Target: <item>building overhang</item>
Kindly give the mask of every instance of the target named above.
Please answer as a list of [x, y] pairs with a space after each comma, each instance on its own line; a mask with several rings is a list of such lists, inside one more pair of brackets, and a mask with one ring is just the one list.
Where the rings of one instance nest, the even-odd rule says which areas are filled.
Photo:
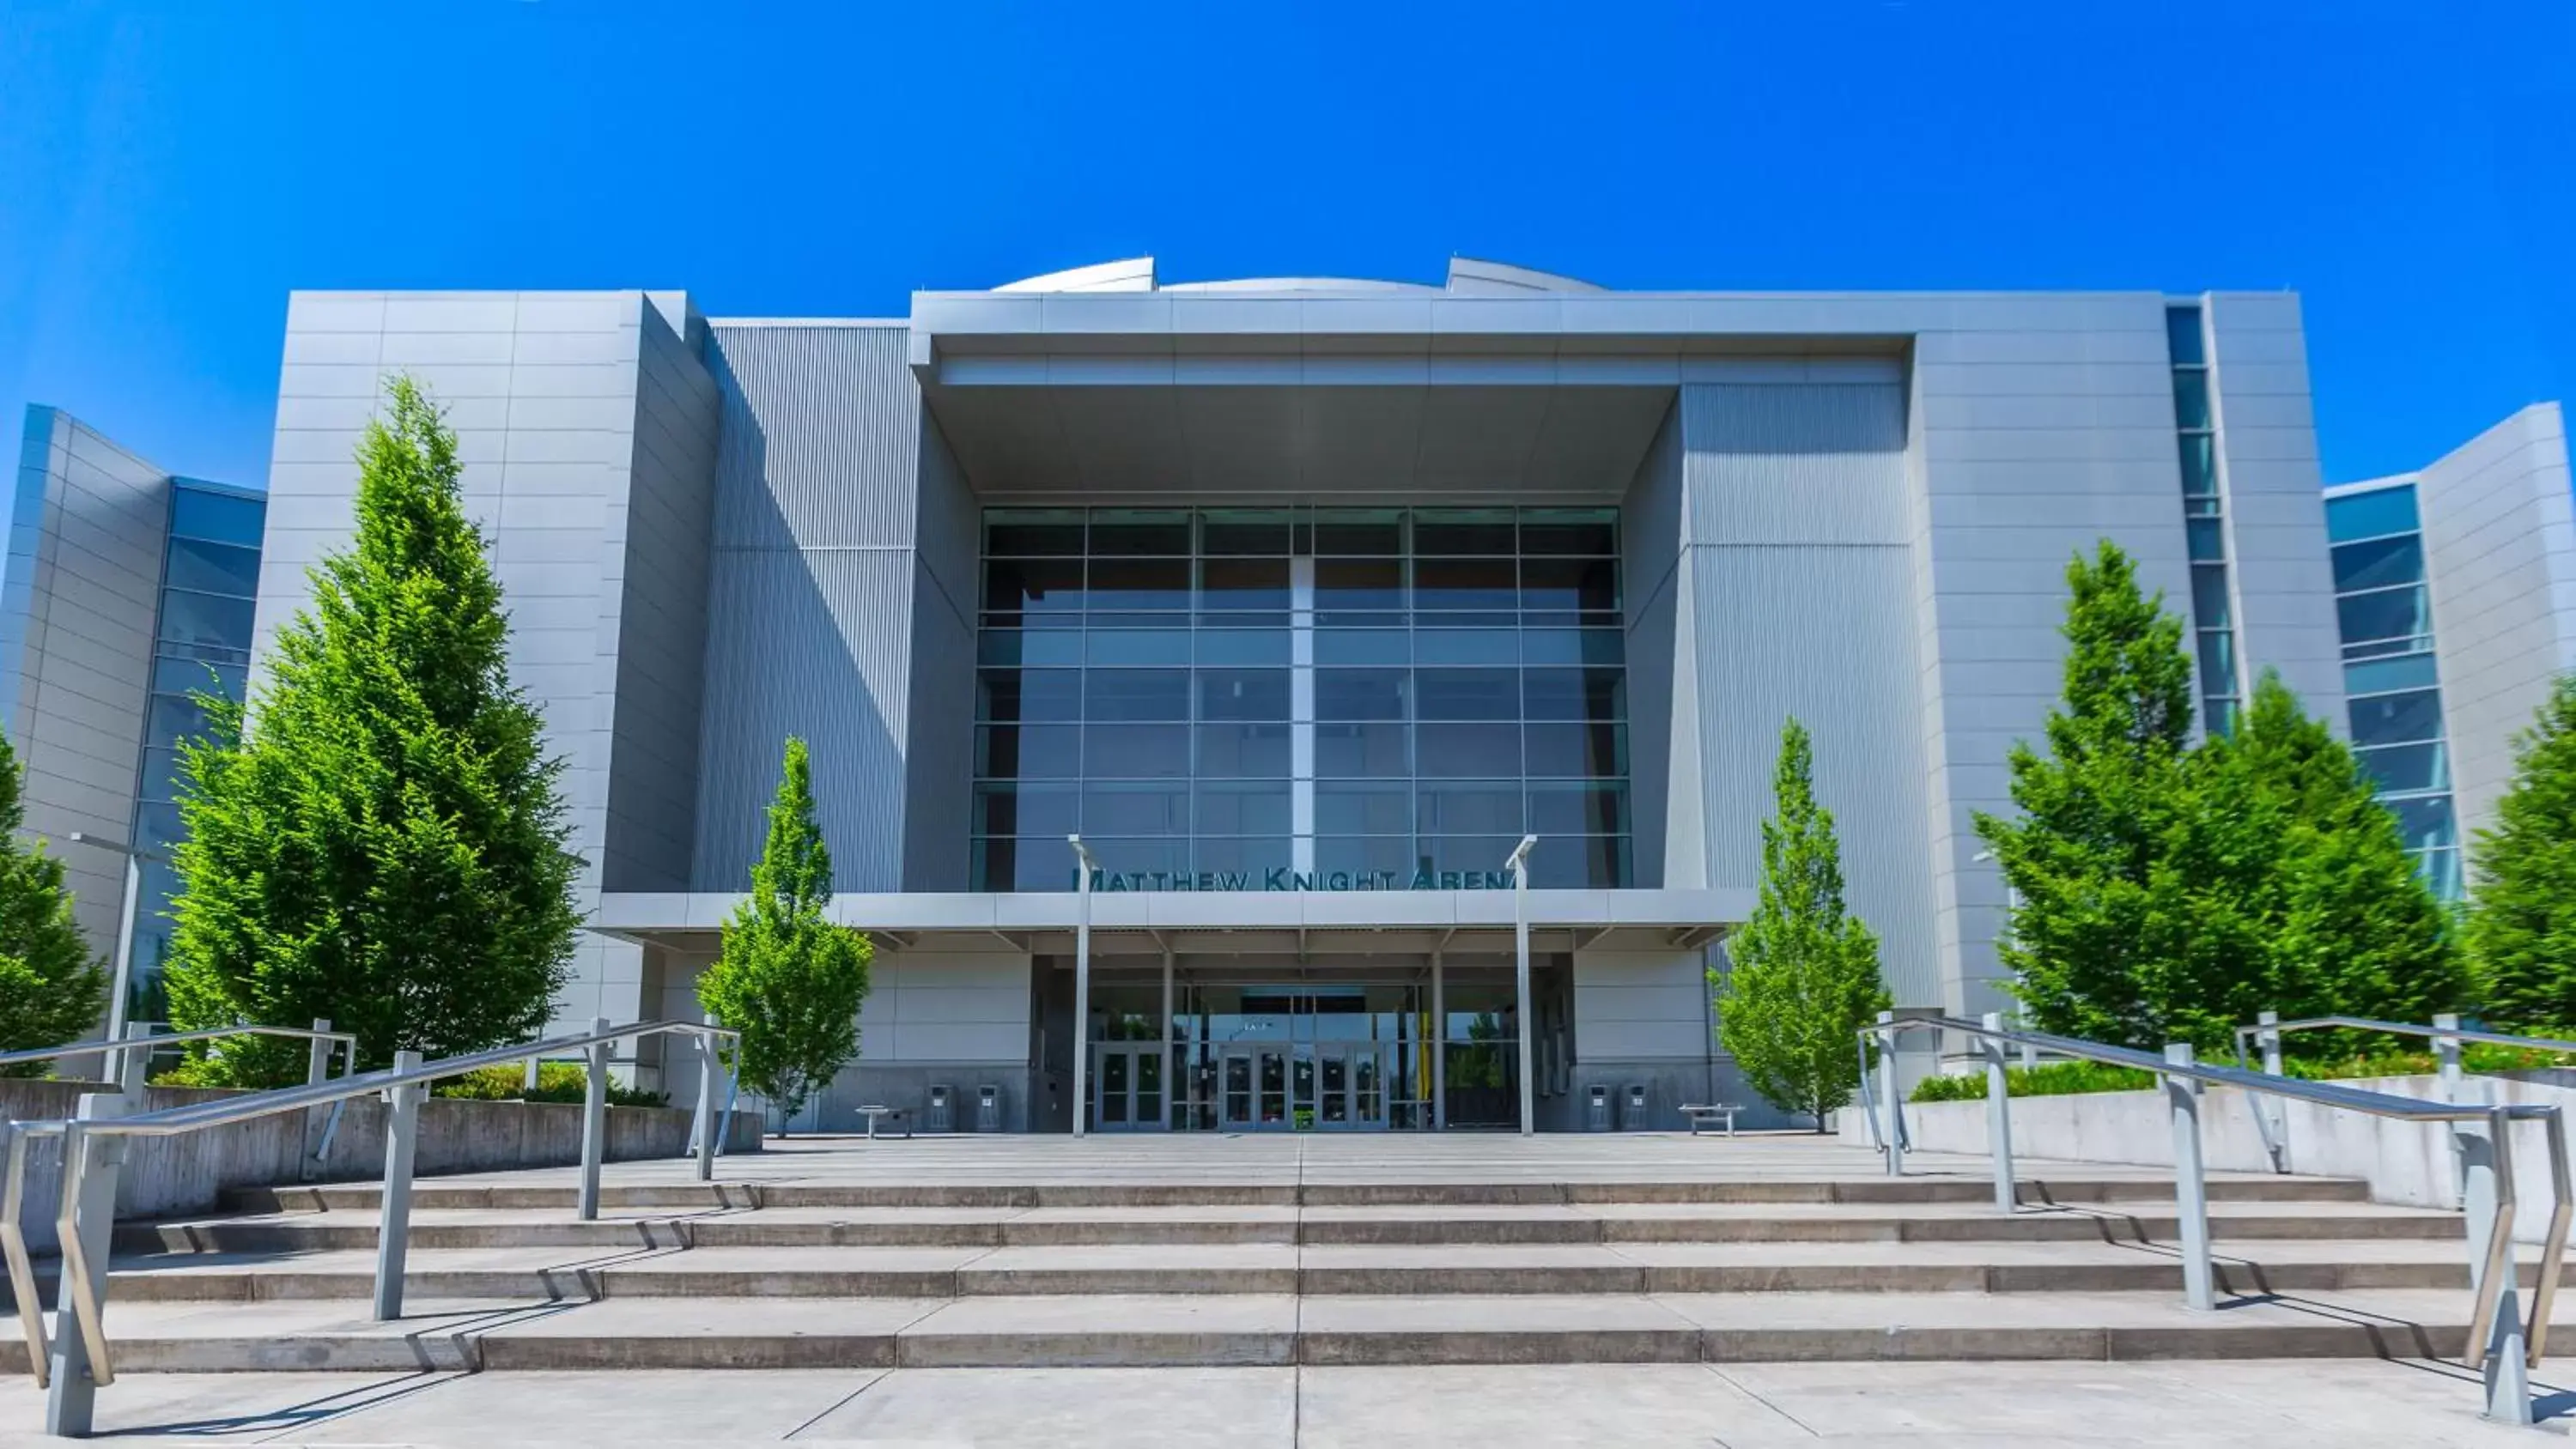
[[1765, 376], [1793, 381], [1860, 362], [1885, 377], [1903, 355], [1912, 333], [1887, 329], [1887, 316], [1857, 311], [1849, 328], [1815, 327], [1812, 307], [1747, 308], [1747, 300], [1648, 294], [1469, 295], [1351, 290], [1230, 290], [916, 293], [910, 323], [910, 361], [931, 412], [976, 491], [988, 499], [1327, 498], [1614, 498], [1627, 486], [1683, 383]]
[[[1096, 892], [1091, 899], [1094, 956], [1190, 954], [1332, 956], [1511, 952], [1515, 903], [1509, 890], [1283, 892]], [[1079, 893], [836, 893], [826, 910], [828, 920], [865, 931], [896, 950], [999, 949], [1040, 954], [1070, 954], [1082, 907]], [[1718, 938], [1745, 919], [1754, 902], [1751, 890], [1531, 890], [1528, 894], [1534, 951], [1689, 949]], [[623, 940], [692, 953], [714, 953], [725, 919], [745, 897], [731, 893], [605, 893], [588, 929]]]

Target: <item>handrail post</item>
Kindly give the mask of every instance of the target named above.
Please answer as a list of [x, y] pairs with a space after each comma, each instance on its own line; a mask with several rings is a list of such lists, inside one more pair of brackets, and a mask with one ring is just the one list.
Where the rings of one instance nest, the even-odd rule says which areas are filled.
[[[592, 1043], [586, 1050], [585, 1090], [582, 1127], [582, 1157], [577, 1217], [583, 1221], [595, 1220], [599, 1214], [602, 1165], [605, 1147], [607, 1071], [612, 1042], [603, 1040]], [[612, 1024], [605, 1017], [593, 1019], [592, 1031], [605, 1033]]]
[[[2264, 1093], [2253, 1104], [2262, 1125], [2267, 1128], [2265, 1145], [2276, 1173], [2290, 1172], [2290, 1151], [2287, 1133], [2287, 1104], [2285, 1099]], [[2256, 1040], [2261, 1056], [2261, 1070], [2267, 1075], [2277, 1077], [2285, 1075], [2282, 1034], [2278, 1028], [2280, 1017], [2276, 1009], [2259, 1012]]]
[[[2486, 1417], [2514, 1424], [2533, 1423], [2524, 1331], [2512, 1244], [2514, 1205], [2509, 1119], [2504, 1108], [2493, 1106], [2484, 1122], [2460, 1122], [2453, 1133], [2465, 1174], [2465, 1210], [2474, 1306], [2462, 1351], [2463, 1364], [2477, 1358], [2487, 1397]], [[2543, 1264], [2543, 1272], [2561, 1269], [2559, 1264]]]
[[1877, 1030], [1880, 1052], [1877, 1070], [1887, 1176], [1902, 1176], [1903, 1161], [1901, 1110], [1895, 1059], [1898, 1032], [1893, 1011], [1882, 1011], [1877, 1014]]
[[[373, 1292], [373, 1317], [378, 1321], [393, 1321], [402, 1317], [418, 1114], [426, 1086], [410, 1085], [387, 1089], [388, 1108], [376, 1270]], [[408, 1049], [395, 1052], [392, 1066], [397, 1073], [417, 1069], [422, 1063], [422, 1053]]]
[[[2012, 1152], [2007, 1061], [2003, 1042], [1992, 1036], [1980, 1040], [1986, 1063], [1989, 1144], [1995, 1178], [1996, 1207], [2009, 1215], [2017, 1209], [2016, 1179]], [[1990, 1033], [2002, 1031], [2002, 1015], [1998, 1012], [1983, 1013], [1981, 1023]]]
[[[2172, 1114], [2179, 1236], [2187, 1308], [2206, 1311], [2214, 1308], [2215, 1302], [2199, 1115], [2198, 1084], [2189, 1077], [2167, 1074], [2163, 1082]], [[2167, 1064], [2188, 1068], [2196, 1065], [2195, 1049], [2189, 1043], [2169, 1043], [2163, 1051]]]
[[[2461, 1040], [2456, 1034], [2461, 1021], [2457, 1013], [2436, 1013], [2433, 1018], [2432, 1044], [2437, 1061], [2438, 1081], [2441, 1100], [2454, 1104], [2470, 1100], [2465, 1093]], [[2466, 1211], [2468, 1202], [2465, 1163], [2461, 1138], [2454, 1133], [2450, 1145], [2452, 1198], [2455, 1207]]]
[[[304, 1126], [305, 1149], [299, 1159], [299, 1180], [309, 1182], [318, 1178], [320, 1136], [328, 1116], [326, 1108], [307, 1108]], [[327, 1080], [334, 1043], [318, 1034], [331, 1031], [332, 1019], [327, 1017], [313, 1019], [312, 1028], [317, 1035], [308, 1042], [307, 1085], [319, 1085]], [[349, 1067], [354, 1071], [355, 1064], [353, 1060]]]
[[[698, 1092], [693, 1128], [696, 1157], [696, 1179], [701, 1182], [712, 1182], [717, 1143], [717, 1109], [715, 1101], [718, 1065], [717, 1059], [718, 1039], [710, 1034], [697, 1036], [700, 1052]], [[711, 1013], [707, 1024], [714, 1025]]]
[[[46, 1407], [47, 1434], [84, 1439], [92, 1433], [96, 1390], [113, 1382], [112, 1366], [107, 1359], [103, 1322], [116, 1193], [126, 1144], [118, 1138], [82, 1133], [76, 1127], [63, 1136], [61, 1206], [56, 1225], [62, 1253]], [[86, 1122], [125, 1116], [141, 1105], [139, 1093], [84, 1093], [76, 1107], [76, 1121]], [[119, 1071], [132, 1075], [143, 1059], [122, 1049], [115, 1054]]]
[[[2571, 1186], [2569, 1152], [2564, 1109], [2552, 1106], [2542, 1120], [2545, 1128], [2552, 1188], [2552, 1213], [2540, 1261], [2545, 1265], [2563, 1265], [2572, 1219], [2576, 1219], [2576, 1186]], [[2543, 1267], [2534, 1289], [2526, 1358], [2527, 1367], [2538, 1368], [2544, 1358], [2557, 1289], [2564, 1268]]]

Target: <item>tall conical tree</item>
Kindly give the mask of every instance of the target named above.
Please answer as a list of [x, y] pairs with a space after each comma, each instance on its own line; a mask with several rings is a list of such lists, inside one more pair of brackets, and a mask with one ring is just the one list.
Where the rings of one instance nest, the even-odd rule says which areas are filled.
[[2027, 1020], [2044, 1030], [2139, 1046], [2167, 1040], [2163, 1003], [2173, 995], [2166, 977], [2207, 970], [2187, 960], [2195, 939], [2174, 830], [2189, 808], [2183, 766], [2191, 719], [2191, 671], [2181, 621], [2141, 591], [2128, 555], [2104, 539], [2089, 562], [2080, 556], [2069, 565], [2063, 700], [2046, 721], [2047, 756], [2017, 742], [2009, 757], [2014, 819], [1979, 813], [1974, 820], [2020, 902], [1999, 953], [2014, 972]]
[[1718, 1038], [1755, 1090], [1782, 1111], [1813, 1115], [1817, 1132], [1827, 1131], [1827, 1114], [1848, 1103], [1859, 1082], [1855, 1032], [1890, 1004], [1880, 978], [1876, 939], [1866, 924], [1846, 911], [1838, 842], [1832, 815], [1813, 795], [1811, 738], [1794, 717], [1785, 723], [1775, 771], [1775, 816], [1763, 824], [1763, 869], [1755, 910], [1727, 946], [1732, 971], [1710, 979], [1720, 987]]
[[2210, 978], [2176, 1016], [2195, 1017], [2185, 1035], [2214, 1042], [2267, 1007], [2291, 1017], [2342, 1014], [2415, 1022], [2465, 1005], [2466, 981], [2447, 915], [2409, 856], [2394, 816], [2378, 799], [2366, 770], [2323, 721], [2309, 715], [2275, 672], [2265, 670], [2237, 732], [2206, 741], [2195, 754], [2193, 772], [2202, 831], [2226, 831], [2232, 840], [2199, 881], [2200, 919], [2248, 922], [2260, 967]]
[[763, 856], [754, 868], [751, 890], [724, 925], [720, 958], [697, 979], [698, 1000], [725, 1026], [741, 1032], [735, 1068], [743, 1084], [769, 1098], [781, 1113], [782, 1126], [859, 1051], [858, 1013], [868, 992], [872, 946], [862, 934], [824, 919], [832, 891], [832, 864], [814, 812], [807, 745], [793, 736], [785, 744], [781, 781], [769, 810]]
[[2479, 831], [2473, 849], [2474, 869], [2468, 935], [2480, 1000], [2487, 1014], [2502, 1024], [2561, 1029], [2576, 1025], [2576, 674], [2560, 678], [2530, 726], [2515, 739], [2516, 774], [2497, 804], [2493, 824]]
[[[570, 894], [577, 870], [556, 785], [562, 762], [543, 755], [539, 712], [507, 677], [505, 616], [482, 536], [463, 511], [456, 437], [414, 382], [392, 381], [387, 415], [369, 424], [359, 448], [355, 543], [309, 569], [312, 603], [277, 634], [266, 677], [243, 708], [201, 695], [216, 725], [212, 739], [183, 746], [180, 806], [187, 837], [174, 856], [182, 883], [167, 978], [173, 1022], [186, 1029], [249, 1022], [299, 1025], [319, 1015], [356, 1034], [367, 1059], [382, 1064], [398, 1047], [441, 1055], [527, 1039], [543, 1025], [566, 974], [578, 918]], [[301, 1077], [303, 1046], [236, 1043], [192, 1066], [198, 1079], [254, 1083]]]
[[[109, 983], [99, 958], [91, 953], [74, 922], [71, 896], [63, 890], [63, 864], [47, 852], [42, 841], [21, 841], [23, 771], [10, 744], [0, 737], [0, 1051], [37, 1048], [90, 1038], [100, 1024]], [[41, 1076], [49, 1064], [34, 1062], [0, 1067], [0, 1076]]]

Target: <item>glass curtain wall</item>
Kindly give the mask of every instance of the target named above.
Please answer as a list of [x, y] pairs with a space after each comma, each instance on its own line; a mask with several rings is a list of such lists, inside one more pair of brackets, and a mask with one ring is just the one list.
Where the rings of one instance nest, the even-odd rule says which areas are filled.
[[2415, 489], [2409, 484], [2352, 493], [2328, 499], [2327, 512], [2352, 743], [2400, 827], [2426, 878], [2445, 899], [2459, 898], [2462, 876]]
[[265, 502], [259, 495], [180, 478], [171, 489], [169, 534], [157, 615], [156, 640], [132, 841], [148, 854], [135, 934], [133, 1020], [156, 1020], [167, 1015], [158, 978], [173, 926], [167, 914], [178, 884], [168, 857], [184, 835], [175, 801], [180, 777], [177, 747], [181, 740], [205, 736], [209, 722], [195, 695], [241, 700], [251, 649]]
[[2204, 729], [2211, 734], [2231, 733], [2242, 696], [2232, 612], [2215, 414], [2202, 309], [2193, 305], [2167, 308], [2169, 352], [2177, 423], [2184, 508], [2191, 569], [2193, 608]]
[[1065, 834], [1078, 830], [1122, 889], [1276, 889], [1293, 872], [1329, 889], [1452, 887], [1451, 873], [1496, 872], [1523, 831], [1540, 834], [1531, 877], [1536, 886], [1623, 887], [1631, 884], [1627, 720], [1616, 510], [1611, 508], [994, 510], [985, 514], [972, 878], [985, 891], [1066, 890], [1075, 882]]

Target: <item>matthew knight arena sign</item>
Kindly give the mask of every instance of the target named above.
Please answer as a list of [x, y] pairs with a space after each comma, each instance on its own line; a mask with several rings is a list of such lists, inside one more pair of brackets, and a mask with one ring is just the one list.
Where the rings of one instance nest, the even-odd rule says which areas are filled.
[[1510, 890], [1513, 883], [1509, 871], [1415, 871], [1409, 879], [1395, 871], [1358, 871], [1301, 872], [1282, 867], [1267, 870], [1257, 880], [1250, 871], [1188, 873], [1163, 871], [1091, 872], [1090, 886], [1093, 891], [1246, 891], [1255, 889], [1274, 892], [1433, 890]]

